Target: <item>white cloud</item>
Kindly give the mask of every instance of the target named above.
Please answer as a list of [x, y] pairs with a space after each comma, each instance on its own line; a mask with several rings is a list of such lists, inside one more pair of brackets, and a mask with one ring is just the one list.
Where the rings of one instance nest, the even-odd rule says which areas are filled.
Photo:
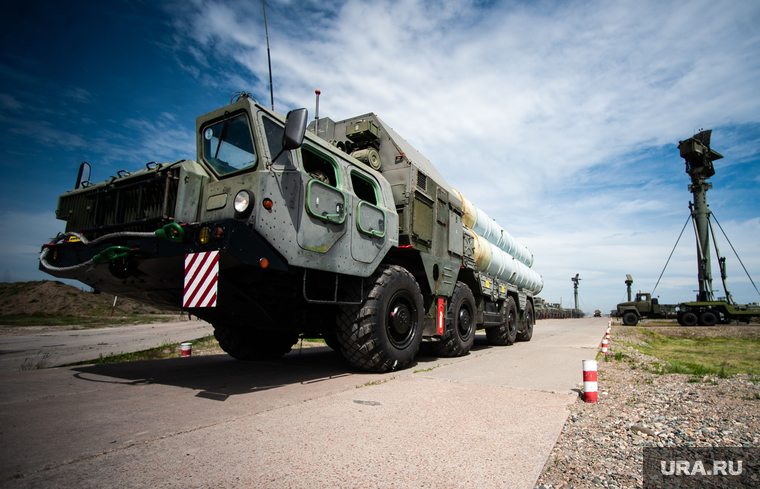
[[23, 104], [20, 102], [12, 95], [4, 93], [0, 93], [0, 104], [4, 109], [8, 110], [17, 111], [23, 107]]
[[64, 90], [62, 95], [75, 101], [81, 103], [89, 103], [94, 101], [95, 97], [88, 91], [83, 88], [79, 87], [71, 87]]
[[[304, 106], [313, 112], [315, 88], [321, 89], [320, 114], [337, 120], [373, 111], [436, 165], [443, 177], [535, 253], [535, 268], [546, 281], [542, 297], [567, 304], [572, 296], [571, 276], [581, 273], [580, 294], [587, 308], [607, 311], [623, 298], [625, 273], [634, 275], [635, 289], [652, 290], [688, 214], [687, 179], [675, 145], [701, 127], [714, 129], [713, 144], [726, 158], [717, 162], [718, 177], [732, 175], [707, 196], [750, 273], [760, 276], [760, 259], [755, 258], [760, 232], [759, 199], [747, 183], [760, 181], [757, 171], [760, 109], [757, 81], [760, 77], [760, 6], [752, 2], [698, 1], [582, 2], [497, 2], [485, 7], [474, 1], [376, 0], [333, 2], [270, 0], [266, 5], [277, 111]], [[97, 126], [56, 124], [51, 120], [89, 122], [73, 107], [96, 100], [98, 91], [89, 86], [70, 86], [27, 74], [0, 63], [0, 75], [14, 86], [0, 94], [0, 120], [11, 134], [45, 146], [55, 146], [79, 155], [94, 153], [106, 169], [127, 163], [195, 158], [193, 122], [182, 120], [170, 105], [158, 105], [155, 115], [138, 116]], [[214, 92], [251, 91], [268, 107], [269, 98], [267, 50], [261, 8], [256, 2], [197, 0], [167, 3], [171, 31], [157, 36], [154, 45], [172, 52], [176, 66], [193, 76], [189, 81]], [[696, 285], [696, 260], [690, 223], [657, 290], [664, 302], [691, 299]], [[727, 244], [720, 247], [729, 262], [729, 283], [737, 300], [758, 300]], [[40, 230], [63, 229], [53, 218], [5, 212], [0, 217], [5, 229], [14, 222], [36, 222]], [[1, 243], [22, 256], [33, 256], [47, 237], [12, 238], [6, 235]], [[21, 270], [16, 262], [5, 260], [0, 269]], [[17, 113], [25, 106], [34, 117], [18, 120]], [[62, 94], [59, 105], [46, 93]]]
[[[756, 161], [760, 102], [757, 92], [760, 7], [752, 3], [702, 1], [613, 3], [603, 2], [499, 3], [484, 9], [473, 2], [355, 1], [328, 4], [312, 2], [270, 2], [267, 12], [272, 53], [276, 108], [282, 112], [297, 106], [314, 107], [314, 88], [321, 88], [320, 113], [336, 120], [373, 111], [431, 160], [444, 177], [531, 249], [536, 256], [535, 269], [545, 277], [544, 296], [572, 297], [571, 276], [581, 272], [581, 289], [589, 308], [608, 310], [623, 297], [625, 273], [632, 273], [639, 284], [653, 287], [688, 213], [687, 179], [675, 145], [701, 127], [717, 127], [722, 139], [713, 143], [725, 154], [734, 153], [740, 161]], [[176, 25], [192, 56], [227, 72], [218, 78], [238, 77], [241, 64], [259, 79], [252, 91], [268, 101], [267, 57], [263, 23], [251, 3], [206, 1], [177, 13]], [[673, 301], [690, 299], [697, 278], [692, 236], [683, 239], [658, 290], [674, 290]], [[750, 256], [760, 235], [753, 215], [734, 225], [735, 238]], [[731, 210], [731, 203], [718, 197], [715, 208]], [[760, 264], [750, 260], [750, 271], [760, 272]]]

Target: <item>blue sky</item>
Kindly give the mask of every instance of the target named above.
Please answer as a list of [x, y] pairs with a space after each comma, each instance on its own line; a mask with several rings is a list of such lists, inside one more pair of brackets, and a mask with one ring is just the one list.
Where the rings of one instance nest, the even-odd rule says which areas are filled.
[[[712, 147], [726, 157], [717, 163], [708, 202], [756, 283], [760, 281], [760, 153], [760, 3], [711, 1], [635, 2], [556, 1], [520, 2], [378, 0], [335, 2], [268, 0], [266, 4], [274, 79], [275, 109], [282, 113], [299, 106], [314, 111], [314, 89], [321, 89], [320, 114], [337, 120], [373, 111], [435, 164], [446, 180], [534, 252], [536, 270], [546, 281], [541, 297], [568, 305], [572, 299], [572, 276], [579, 272], [581, 308], [607, 312], [625, 296], [625, 274], [633, 274], [635, 290], [651, 291], [688, 216], [689, 182], [676, 145], [702, 128], [713, 129]], [[133, 171], [150, 162], [194, 158], [194, 117], [229, 103], [231, 92], [245, 89], [269, 106], [266, 41], [260, 1], [202, 1], [19, 2], [7, 7], [2, 19], [0, 62], [0, 167], [1, 281], [49, 279], [36, 269], [40, 245], [65, 227], [53, 217], [58, 195], [73, 188], [79, 162], [88, 161], [93, 167], [92, 181], [102, 181], [122, 169]], [[697, 285], [695, 242], [689, 225], [655, 293], [664, 304], [693, 299]], [[728, 244], [719, 240], [721, 254], [728, 258], [729, 288], [739, 303], [760, 300]]]

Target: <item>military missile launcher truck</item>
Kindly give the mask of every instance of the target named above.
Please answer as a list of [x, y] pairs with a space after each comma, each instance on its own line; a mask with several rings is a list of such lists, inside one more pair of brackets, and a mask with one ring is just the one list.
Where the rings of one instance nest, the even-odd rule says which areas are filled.
[[307, 109], [293, 110], [285, 118], [243, 95], [230, 105], [196, 118], [197, 159], [160, 164], [150, 162], [142, 171], [124, 172], [96, 185], [83, 180], [81, 169], [75, 189], [58, 197], [57, 218], [66, 221], [66, 231], [41, 248], [40, 269], [56, 277], [76, 280], [102, 291], [170, 309], [185, 310], [213, 324], [216, 338], [227, 353], [240, 360], [274, 359], [288, 352], [301, 336], [321, 336], [356, 368], [381, 372], [408, 367], [424, 341], [435, 355], [464, 356], [471, 349], [476, 329], [484, 329], [491, 345], [506, 345], [531, 338], [534, 325], [534, 297], [543, 287], [542, 277], [530, 268], [534, 260], [529, 251], [445, 181], [433, 165], [373, 113], [337, 122], [327, 119], [315, 120], [307, 132]]

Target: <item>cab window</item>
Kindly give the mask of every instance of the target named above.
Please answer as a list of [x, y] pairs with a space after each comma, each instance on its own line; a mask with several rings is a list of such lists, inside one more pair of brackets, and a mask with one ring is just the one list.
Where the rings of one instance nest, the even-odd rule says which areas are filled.
[[324, 157], [319, 154], [315, 151], [311, 150], [306, 146], [303, 146], [301, 153], [303, 165], [303, 170], [310, 176], [315, 179], [334, 187], [338, 188], [338, 181], [336, 171], [334, 164]]
[[206, 127], [202, 129], [204, 158], [214, 169], [219, 175], [223, 175], [245, 169], [255, 167], [257, 159], [246, 114], [240, 114]]
[[301, 149], [301, 156], [303, 164], [303, 170], [311, 177], [306, 188], [306, 206], [309, 213], [313, 216], [334, 224], [342, 224], [346, 216], [346, 196], [339, 188], [339, 182], [335, 164], [317, 151], [304, 145]]
[[378, 197], [376, 185], [370, 178], [353, 170], [351, 173], [351, 181], [353, 190], [359, 200], [357, 207], [357, 228], [364, 233], [376, 237], [383, 237], [385, 234], [385, 213], [378, 205]]
[[[282, 143], [284, 128], [279, 124], [267, 117], [262, 117], [266, 138], [271, 159], [280, 154], [282, 147]], [[272, 164], [288, 165], [292, 164], [291, 155], [291, 151], [286, 151], [279, 156], [277, 161]]]
[[354, 192], [360, 200], [368, 202], [374, 205], [378, 204], [375, 185], [365, 177], [355, 172], [352, 172], [351, 177], [352, 186], [354, 190]]

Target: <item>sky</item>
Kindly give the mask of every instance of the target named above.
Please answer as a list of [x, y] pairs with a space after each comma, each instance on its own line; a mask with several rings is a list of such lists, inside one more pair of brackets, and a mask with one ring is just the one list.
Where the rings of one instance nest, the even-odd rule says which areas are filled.
[[[573, 307], [573, 277], [579, 273], [579, 307], [588, 313], [600, 308], [605, 314], [626, 298], [625, 274], [632, 274], [634, 291], [653, 292], [663, 304], [694, 300], [697, 283], [696, 243], [691, 223], [675, 246], [689, 215], [689, 178], [676, 146], [702, 129], [713, 129], [711, 147], [722, 154], [706, 200], [731, 243], [717, 230], [720, 253], [727, 258], [729, 290], [739, 303], [758, 302], [760, 297], [743, 268], [760, 288], [760, 32], [760, 3], [712, 0], [611, 2], [600, 1], [356, 0], [342, 1], [266, 0], [266, 21], [271, 57], [275, 111], [306, 107], [313, 118], [316, 88], [321, 90], [319, 116], [340, 120], [372, 111], [428, 158], [448, 182], [534, 253], [534, 268], [544, 279], [543, 299]], [[31, 0], [6, 6], [0, 22], [0, 176], [0, 280], [6, 282], [51, 279], [37, 269], [40, 246], [65, 228], [55, 217], [57, 196], [73, 188], [80, 162], [92, 164], [92, 182], [104, 181], [121, 170], [136, 171], [148, 163], [195, 159], [195, 117], [228, 104], [233, 91], [248, 91], [266, 106], [271, 105], [264, 16], [261, 2], [229, 0], [66, 2]], [[712, 285], [723, 296], [719, 278]]]

